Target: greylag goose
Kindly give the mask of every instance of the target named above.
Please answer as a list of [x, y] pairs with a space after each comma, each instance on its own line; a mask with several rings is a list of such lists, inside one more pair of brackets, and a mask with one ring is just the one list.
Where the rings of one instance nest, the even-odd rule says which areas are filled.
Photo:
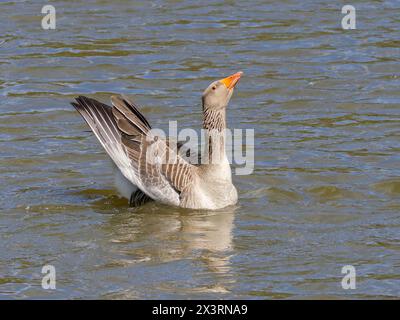
[[130, 198], [130, 204], [136, 206], [151, 200], [157, 201], [165, 204], [194, 209], [209, 209], [213, 210], [236, 204], [238, 197], [236, 189], [232, 183], [231, 170], [225, 150], [226, 108], [232, 96], [235, 87], [243, 72], [238, 72], [226, 78], [215, 81], [209, 85], [202, 95], [203, 117], [203, 128], [206, 132], [207, 150], [200, 164], [193, 164], [182, 156], [177, 149], [171, 146], [169, 141], [154, 134], [149, 123], [135, 104], [124, 97], [118, 96], [111, 96], [112, 106], [107, 105], [93, 99], [81, 96], [71, 103], [85, 120], [118, 169], [120, 177], [129, 188]]

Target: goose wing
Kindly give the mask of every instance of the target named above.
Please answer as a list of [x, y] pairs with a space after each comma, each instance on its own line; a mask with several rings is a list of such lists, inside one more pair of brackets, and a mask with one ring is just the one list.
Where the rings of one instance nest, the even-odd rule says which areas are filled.
[[130, 101], [124, 97], [112, 96], [113, 114], [121, 134], [121, 141], [131, 162], [131, 165], [140, 181], [142, 191], [154, 199], [170, 204], [179, 205], [181, 193], [193, 183], [197, 174], [197, 168], [190, 164], [179, 155], [178, 151], [169, 146], [168, 142], [156, 135], [151, 129], [144, 117]]

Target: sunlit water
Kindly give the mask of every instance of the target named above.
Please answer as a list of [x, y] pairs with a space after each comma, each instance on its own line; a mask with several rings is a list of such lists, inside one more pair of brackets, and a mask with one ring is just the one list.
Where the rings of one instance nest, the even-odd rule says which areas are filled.
[[[254, 298], [387, 298], [400, 296], [400, 62], [399, 1], [351, 2], [357, 8], [357, 30], [341, 30], [341, 1], [201, 1], [98, 1], [52, 1], [57, 10], [57, 30], [42, 30], [41, 1], [1, 1], [0, 9], [0, 298]], [[81, 93], [108, 103], [111, 94], [124, 93], [135, 99], [154, 127], [166, 128], [169, 120], [178, 120], [179, 128], [199, 128], [201, 116], [200, 94], [210, 82], [240, 70], [245, 72], [227, 111], [230, 128], [255, 128], [255, 167], [252, 175], [233, 177], [239, 192], [239, 206], [214, 212], [184, 210], [151, 203], [140, 208], [129, 208], [114, 189], [111, 163], [78, 114], [68, 103]], [[41, 267], [47, 264], [56, 266], [57, 290], [44, 290], [41, 286]], [[353, 264], [357, 272], [357, 290], [342, 290], [341, 267]]]

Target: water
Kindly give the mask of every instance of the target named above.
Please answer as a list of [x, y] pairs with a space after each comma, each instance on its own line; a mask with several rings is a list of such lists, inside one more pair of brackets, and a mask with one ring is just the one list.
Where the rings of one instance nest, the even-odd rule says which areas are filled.
[[[218, 298], [391, 298], [400, 296], [400, 122], [399, 1], [351, 2], [357, 8], [357, 30], [341, 30], [341, 1], [249, 1], [188, 1], [92, 1], [52, 1], [57, 10], [57, 30], [41, 30], [41, 1], [1, 1], [0, 6], [0, 155], [0, 298]], [[129, 209], [113, 188], [112, 167], [107, 157], [80, 117], [68, 102], [81, 93], [108, 103], [111, 94], [122, 93], [135, 98], [154, 127], [166, 128], [169, 120], [179, 120], [179, 127], [200, 128], [200, 94], [210, 82], [240, 70], [245, 73], [229, 106], [228, 119], [231, 128], [255, 128], [255, 170], [250, 176], [233, 176], [240, 197], [238, 206], [214, 212], [182, 210], [152, 203], [137, 209]], [[56, 266], [57, 290], [43, 290], [41, 268], [47, 264]], [[342, 290], [343, 265], [356, 266], [357, 290]]]

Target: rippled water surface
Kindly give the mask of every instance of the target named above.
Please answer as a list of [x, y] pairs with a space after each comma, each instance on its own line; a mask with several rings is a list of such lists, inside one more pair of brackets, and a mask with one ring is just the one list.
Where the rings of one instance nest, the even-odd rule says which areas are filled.
[[[400, 298], [400, 41], [399, 1], [356, 1], [357, 30], [341, 30], [341, 1], [201, 1], [52, 1], [57, 11], [57, 30], [41, 29], [41, 1], [0, 1], [0, 298], [184, 298]], [[239, 206], [214, 212], [184, 210], [151, 203], [139, 208], [128, 208], [126, 201], [119, 198], [113, 184], [112, 166], [105, 153], [69, 102], [81, 93], [108, 103], [111, 94], [124, 93], [136, 100], [154, 127], [166, 128], [169, 120], [177, 120], [180, 127], [199, 128], [201, 116], [200, 94], [210, 82], [240, 70], [245, 73], [229, 106], [227, 119], [231, 128], [255, 128], [255, 167], [252, 175], [233, 177], [239, 192]], [[57, 273], [57, 290], [41, 289], [41, 267], [46, 264], [54, 265]], [[345, 265], [354, 265], [357, 273], [357, 290], [343, 290], [341, 268]]]

